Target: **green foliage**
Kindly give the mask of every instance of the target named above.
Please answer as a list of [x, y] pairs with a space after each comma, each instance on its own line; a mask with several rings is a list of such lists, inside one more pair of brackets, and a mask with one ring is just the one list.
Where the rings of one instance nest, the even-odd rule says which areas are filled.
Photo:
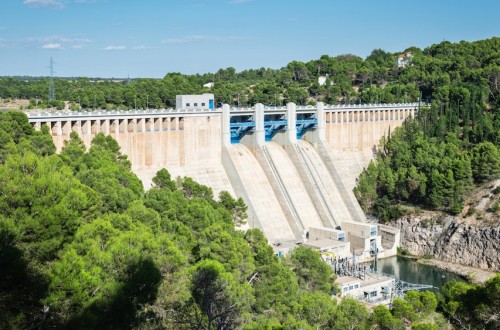
[[318, 252], [306, 247], [300, 246], [293, 250], [290, 255], [290, 259], [291, 266], [299, 281], [301, 288], [307, 291], [321, 291], [326, 293], [330, 293], [334, 279], [332, 269], [326, 263], [322, 261]]
[[[130, 295], [122, 304], [128, 305], [133, 302], [139, 306], [128, 306], [132, 310], [147, 302], [155, 298], [154, 292], [150, 292], [143, 287], [143, 292], [141, 286], [148, 285], [152, 286], [150, 290], [156, 290], [160, 280], [155, 273], [160, 273], [164, 274], [173, 272], [186, 263], [186, 258], [182, 254], [169, 240], [167, 235], [155, 233], [143, 224], [133, 220], [128, 216], [114, 214], [95, 220], [91, 223], [80, 227], [73, 242], [62, 251], [59, 259], [51, 268], [49, 273], [51, 278], [50, 293], [45, 302], [53, 308], [63, 322], [75, 323], [83, 325], [88, 322], [99, 322], [112, 316], [116, 319], [117, 315], [103, 315], [100, 320], [92, 320], [101, 308], [111, 308], [115, 302], [110, 297], [123, 300], [122, 294]], [[131, 286], [127, 293], [123, 292], [123, 285]], [[146, 280], [147, 284], [133, 283], [133, 281], [140, 281]], [[71, 320], [76, 315], [79, 320]]]
[[494, 179], [498, 178], [500, 175], [500, 152], [494, 144], [490, 142], [483, 142], [471, 149], [471, 162], [473, 175], [475, 182], [483, 182]]
[[[104, 200], [104, 212], [123, 212], [131, 202], [140, 197], [143, 192], [143, 187], [141, 182], [131, 171], [131, 166], [126, 156], [120, 153], [120, 148], [116, 141], [109, 136], [104, 136], [101, 132], [94, 137], [88, 153], [83, 154], [81, 160], [73, 165], [78, 171], [77, 176], [79, 180], [101, 194]], [[73, 157], [80, 149], [80, 141], [74, 140], [67, 145], [72, 148]], [[67, 155], [71, 158], [69, 151], [65, 151], [62, 155]]]
[[294, 314], [298, 320], [303, 320], [313, 328], [320, 329], [326, 329], [331, 327], [331, 319], [335, 313], [336, 301], [327, 294], [322, 292], [309, 292], [307, 291], [300, 295], [298, 304], [293, 307], [296, 309], [293, 314]]
[[338, 305], [333, 316], [332, 321], [332, 329], [336, 330], [355, 329], [367, 329], [369, 322], [369, 315], [367, 310], [362, 303], [354, 299], [350, 298], [344, 298]]
[[439, 328], [437, 324], [430, 323], [426, 322], [421, 322], [413, 324], [411, 329], [414, 330], [438, 330]]
[[[446, 211], [452, 214], [461, 213], [463, 202], [473, 183], [491, 180], [499, 177], [500, 122], [498, 112], [499, 89], [491, 82], [498, 78], [498, 63], [492, 61], [499, 48], [499, 38], [472, 43], [462, 42], [455, 44], [445, 42], [432, 46], [422, 51], [413, 48], [413, 57], [410, 65], [400, 69], [397, 75], [397, 84], [416, 82], [424, 99], [431, 100], [430, 106], [420, 108], [417, 118], [408, 121], [389, 137], [382, 141], [376, 163], [371, 164], [360, 177], [355, 193], [364, 210], [384, 220], [395, 219], [403, 214], [397, 204], [409, 204]], [[389, 54], [377, 49], [366, 59], [384, 68], [389, 61]], [[363, 91], [362, 98], [367, 99], [373, 88]], [[399, 90], [389, 84], [385, 89]], [[465, 64], [474, 62], [473, 67]]]
[[297, 300], [299, 292], [299, 287], [294, 272], [280, 262], [277, 261], [257, 268], [259, 280], [253, 284], [256, 300], [254, 310], [259, 313], [266, 313], [275, 316], [279, 318], [283, 318], [292, 303]]
[[5, 216], [16, 219], [16, 226], [20, 234], [18, 238], [29, 259], [34, 259], [42, 262], [53, 259], [56, 253], [63, 245], [71, 240], [78, 226], [86, 222], [97, 214], [102, 204], [100, 197], [97, 193], [74, 178], [71, 169], [65, 166], [56, 155], [40, 158], [29, 152], [22, 155], [13, 155], [8, 158], [4, 165], [0, 165], [0, 206]]
[[[140, 181], [131, 171], [131, 165], [115, 140], [102, 134], [96, 136], [88, 150], [76, 134], [72, 133], [60, 155], [56, 155], [48, 126], [36, 133], [22, 112], [0, 112], [0, 309], [0, 329], [44, 328], [179, 329], [206, 328], [325, 329], [443, 329], [447, 323], [436, 310], [442, 311], [455, 326], [474, 329], [498, 329], [500, 275], [481, 286], [451, 282], [444, 287], [440, 304], [432, 292], [408, 293], [403, 301], [395, 298], [392, 311], [379, 305], [370, 313], [362, 303], [347, 297], [338, 303], [330, 295], [334, 279], [330, 268], [311, 250], [299, 246], [287, 258], [278, 258], [262, 232], [257, 229], [240, 232], [234, 229], [247, 219], [247, 206], [224, 191], [216, 202], [211, 189], [185, 177], [173, 180], [166, 169], [160, 170], [153, 180], [153, 187], [145, 193]], [[376, 49], [365, 60], [353, 55], [327, 56], [304, 63], [296, 61], [278, 70], [264, 68], [239, 72], [230, 67], [211, 74], [196, 75], [168, 74], [162, 79], [136, 79], [124, 84], [103, 80], [98, 84], [86, 78], [55, 81], [61, 98], [71, 102], [72, 109], [170, 107], [174, 105], [175, 95], [207, 92], [200, 86], [213, 80], [217, 104], [280, 104], [291, 101], [301, 104], [320, 100], [330, 103], [413, 101], [421, 97], [431, 105], [420, 108], [419, 115], [385, 138], [378, 151], [377, 160], [369, 165], [361, 177], [355, 193], [363, 208], [383, 219], [397, 218], [407, 209], [397, 204], [411, 204], [458, 213], [472, 184], [498, 178], [499, 170], [500, 122], [499, 118], [498, 63], [499, 37], [476, 42], [440, 43], [422, 50], [413, 47], [411, 64], [403, 68], [396, 68], [396, 54]], [[63, 101], [49, 102], [41, 98], [47, 91], [48, 79], [24, 80], [0, 77], [0, 97], [22, 96], [31, 99], [30, 108], [62, 107]], [[324, 87], [317, 83], [318, 76], [328, 76]]]
[[169, 172], [165, 169], [161, 169], [161, 170], [157, 172], [155, 176], [152, 180], [155, 188], [160, 189], [167, 188], [173, 191], [176, 189], [176, 185], [174, 181], [171, 178], [171, 176]]
[[242, 323], [242, 316], [252, 302], [251, 287], [246, 283], [241, 284], [235, 281], [231, 274], [224, 271], [224, 267], [216, 261], [210, 260], [204, 260], [193, 266], [192, 271], [191, 289], [192, 301], [199, 307], [195, 313], [199, 312], [202, 315], [193, 315], [190, 325], [197, 328], [201, 327], [210, 329], [211, 325], [218, 329], [225, 328], [234, 328]]
[[248, 217], [247, 210], [248, 208], [241, 197], [234, 199], [229, 193], [225, 191], [221, 191], [219, 195], [219, 202], [226, 210], [230, 212], [233, 222], [234, 226], [240, 226], [246, 223]]
[[371, 317], [371, 322], [377, 325], [378, 329], [389, 330], [400, 330], [398, 329], [404, 330], [405, 328], [402, 321], [396, 314], [392, 315], [389, 309], [383, 305], [379, 305], [374, 308]]
[[462, 327], [468, 327], [472, 329], [498, 329], [500, 326], [500, 320], [497, 313], [500, 309], [500, 275], [497, 275], [486, 282], [484, 286], [474, 285], [453, 281], [447, 282], [442, 290], [444, 299], [440, 304], [446, 316], [456, 325]]
[[250, 277], [255, 270], [255, 267], [249, 246], [240, 233], [226, 230], [223, 226], [217, 225], [213, 225], [202, 231], [198, 243], [196, 250], [196, 256], [200, 259], [209, 259], [219, 261], [224, 267], [226, 271], [232, 273], [235, 278], [240, 280], [244, 280]]

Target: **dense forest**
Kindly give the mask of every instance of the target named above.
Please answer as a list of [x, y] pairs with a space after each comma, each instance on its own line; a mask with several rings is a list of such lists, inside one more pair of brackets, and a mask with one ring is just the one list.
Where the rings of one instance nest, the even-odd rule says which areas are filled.
[[[381, 221], [395, 219], [406, 213], [409, 205], [444, 211], [453, 214], [458, 214], [462, 211], [467, 194], [476, 186], [500, 178], [500, 39], [493, 39], [469, 43], [464, 42], [453, 44], [445, 42], [438, 45], [434, 45], [424, 50], [422, 59], [415, 55], [411, 65], [401, 72], [400, 80], [409, 79], [415, 81], [421, 90], [431, 92], [431, 103], [426, 107], [422, 107], [417, 117], [404, 123], [403, 126], [381, 141], [376, 161], [370, 164], [360, 177], [355, 192], [365, 212], [376, 215]], [[500, 206], [497, 202], [489, 212], [500, 212]]]
[[[280, 69], [254, 69], [238, 72], [233, 68], [221, 69], [215, 73], [192, 75], [169, 73], [162, 79], [107, 80], [82, 78], [68, 79], [55, 79], [56, 100], [48, 101], [49, 80], [45, 78], [0, 78], [0, 99], [30, 99], [28, 108], [69, 107], [74, 110], [109, 109], [137, 109], [174, 107], [176, 95], [213, 92], [218, 105], [225, 103], [237, 106], [245, 106], [257, 103], [280, 105], [290, 102], [301, 104], [323, 101], [328, 104], [347, 103], [382, 103], [422, 101], [418, 116], [383, 140], [377, 150], [377, 162], [371, 164], [361, 176], [355, 193], [364, 210], [383, 221], [397, 218], [408, 211], [407, 204], [458, 214], [463, 208], [466, 195], [473, 186], [500, 177], [500, 38], [494, 37], [486, 40], [454, 43], [445, 41], [422, 50], [412, 46], [401, 53], [389, 53], [376, 48], [365, 60], [355, 55], [325, 56], [306, 63], [295, 61]], [[496, 204], [491, 209], [497, 213], [500, 209], [500, 205]], [[213, 82], [213, 88], [204, 88], [203, 84]], [[398, 56], [405, 56], [402, 62], [397, 62]], [[318, 77], [324, 77], [324, 83], [320, 84]]]
[[[396, 299], [391, 309], [380, 305], [371, 311], [357, 300], [332, 298], [336, 293], [335, 277], [316, 252], [301, 246], [287, 256], [278, 259], [260, 230], [237, 231], [234, 226], [246, 220], [246, 205], [225, 192], [216, 198], [210, 188], [201, 185], [188, 178], [174, 178], [164, 169], [157, 173], [152, 190], [145, 191], [140, 181], [131, 171], [130, 163], [112, 138], [98, 134], [88, 150], [74, 132], [60, 154], [55, 154], [55, 147], [46, 128], [36, 133], [22, 112], [0, 112], [0, 324], [1, 329], [61, 328], [156, 329], [447, 329], [448, 321], [460, 329], [496, 329], [500, 327], [500, 274], [482, 286], [458, 282], [449, 282], [440, 294], [409, 292], [404, 299]], [[326, 56], [308, 63], [294, 62], [279, 70], [268, 69], [248, 70], [238, 73], [232, 68], [222, 69], [215, 74], [195, 75], [169, 74], [162, 79], [137, 79], [122, 82], [84, 78], [55, 80], [57, 100], [52, 103], [47, 100], [49, 81], [45, 79], [0, 78], [0, 97], [30, 99], [30, 107], [62, 106], [61, 102], [69, 101], [73, 109], [170, 107], [174, 104], [176, 94], [214, 92], [217, 102], [243, 105], [256, 103], [279, 104], [290, 101], [302, 104], [319, 100], [328, 103], [390, 102], [424, 100], [427, 104], [414, 120], [410, 120], [384, 140], [377, 150], [377, 161], [371, 164], [361, 176], [356, 193], [364, 209], [382, 219], [391, 219], [404, 213], [404, 205], [412, 204], [457, 213], [461, 209], [465, 195], [475, 184], [498, 178], [500, 171], [500, 99], [498, 81], [500, 77], [500, 38], [475, 42], [441, 43], [422, 50], [410, 48], [413, 55], [405, 67], [396, 67], [397, 54], [376, 50], [364, 60], [354, 55]], [[327, 76], [325, 86], [318, 83], [318, 76]], [[208, 82], [215, 82], [212, 90], [201, 87]]]
[[[48, 100], [49, 78], [15, 77], [0, 78], [0, 98], [30, 99], [30, 109], [64, 105], [63, 101], [69, 101], [72, 109], [125, 109], [166, 108], [175, 106], [175, 96], [179, 94], [196, 94], [204, 92], [214, 93], [217, 104], [224, 103], [243, 106], [261, 103], [268, 105], [283, 105], [290, 101], [299, 104], [322, 101], [328, 104], [349, 103], [390, 103], [422, 100], [428, 102], [435, 102], [442, 111], [467, 107], [476, 102], [492, 98], [497, 108], [500, 75], [498, 57], [500, 38], [495, 37], [487, 40], [472, 42], [451, 43], [446, 41], [422, 50], [415, 47], [408, 48], [402, 54], [412, 53], [399, 67], [396, 60], [401, 53], [389, 53], [377, 48], [365, 59], [350, 54], [333, 57], [324, 54], [319, 59], [306, 62], [293, 61], [281, 69], [260, 68], [238, 72], [232, 67], [221, 69], [215, 73], [188, 75], [169, 73], [162, 79], [126, 79], [54, 78], [55, 98], [52, 105]], [[213, 88], [203, 88], [206, 83], [213, 83]], [[319, 76], [326, 79], [321, 85], [318, 80]]]
[[327, 329], [446, 329], [448, 321], [478, 329], [499, 327], [498, 311], [500, 306], [500, 275], [481, 286], [451, 281], [439, 296], [431, 292], [408, 292], [404, 299], [395, 299], [391, 310], [380, 305], [371, 312], [360, 302], [349, 298], [338, 300], [331, 295], [336, 293], [335, 278], [330, 267], [321, 260], [318, 253], [305, 247], [297, 247], [288, 256], [278, 258], [259, 229], [237, 231], [234, 225], [246, 220], [246, 207], [241, 199], [234, 199], [225, 191], [215, 200], [211, 189], [186, 178], [172, 178], [166, 169], [160, 170], [154, 178], [154, 187], [145, 193], [140, 180], [130, 171], [130, 164], [115, 140], [102, 134], [96, 136], [88, 150], [75, 132], [59, 154], [55, 154], [55, 148], [47, 129], [36, 133], [22, 112], [0, 113], [0, 241], [0, 329], [46, 329], [57, 328], [80, 329]]

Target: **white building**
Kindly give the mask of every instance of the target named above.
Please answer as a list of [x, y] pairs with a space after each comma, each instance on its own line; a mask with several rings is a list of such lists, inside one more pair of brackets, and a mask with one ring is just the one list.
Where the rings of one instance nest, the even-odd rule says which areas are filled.
[[185, 109], [189, 110], [202, 109], [207, 109], [211, 110], [215, 108], [214, 99], [214, 94], [207, 93], [200, 95], [176, 95], [176, 109]]
[[349, 297], [357, 299], [371, 305], [385, 304], [386, 305], [390, 304], [392, 294], [394, 294], [395, 282], [395, 278], [371, 273], [366, 273], [363, 279], [349, 276], [343, 276], [338, 278], [336, 282], [340, 289], [340, 298]]
[[310, 240], [304, 243], [303, 245], [319, 251], [324, 258], [347, 258], [351, 257], [350, 247], [350, 243], [346, 242], [329, 239], [322, 239], [318, 240]]
[[398, 68], [405, 67], [409, 65], [413, 57], [413, 53], [411, 52], [406, 52], [406, 53], [399, 55], [397, 60], [397, 64]]
[[350, 243], [351, 251], [356, 254], [361, 262], [370, 260], [373, 256], [376, 251], [379, 257], [384, 257], [384, 250], [382, 247], [382, 239], [378, 232], [377, 225], [366, 223], [347, 221], [343, 221], [341, 224], [341, 229], [347, 233], [347, 239]]
[[[329, 77], [328, 73], [326, 76], [319, 76], [318, 79], [318, 84], [321, 86], [325, 86], [328, 78], [329, 78]], [[333, 83], [334, 82], [330, 81], [330, 85], [333, 85]]]
[[331, 228], [323, 227], [309, 227], [309, 232], [308, 230], [309, 236], [308, 238], [310, 242], [311, 241], [324, 239], [328, 239], [340, 241], [344, 241], [346, 240], [345, 233], [344, 231]]

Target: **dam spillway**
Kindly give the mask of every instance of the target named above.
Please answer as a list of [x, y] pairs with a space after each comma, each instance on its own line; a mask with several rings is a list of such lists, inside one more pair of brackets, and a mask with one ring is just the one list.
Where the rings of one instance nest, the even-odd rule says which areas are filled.
[[262, 104], [248, 109], [232, 109], [226, 105], [221, 109], [209, 110], [171, 110], [71, 112], [47, 113], [36, 112], [28, 114], [29, 120], [37, 130], [43, 125], [48, 125], [58, 152], [71, 132], [78, 132], [88, 148], [93, 137], [98, 133], [108, 134], [117, 140], [122, 152], [127, 155], [132, 164], [132, 169], [143, 182], [146, 189], [151, 188], [151, 180], [160, 168], [167, 168], [173, 177], [188, 176], [212, 188], [216, 197], [221, 190], [226, 190], [234, 196], [243, 198], [249, 207], [248, 226], [261, 228], [271, 242], [297, 241], [303, 238], [309, 227], [321, 227], [334, 228], [344, 221], [365, 221], [364, 215], [352, 192], [354, 180], [369, 160], [371, 150], [377, 145], [380, 138], [396, 128], [407, 118], [415, 115], [417, 104], [327, 106], [318, 102], [318, 106], [298, 107], [293, 104], [278, 108], [265, 108]]
[[312, 182], [316, 189], [317, 197], [323, 204], [323, 206], [332, 222], [332, 225], [336, 227], [340, 225], [341, 221], [352, 221], [353, 219], [344, 203], [338, 188], [333, 179], [330, 172], [322, 160], [319, 154], [311, 144], [305, 141], [297, 141], [297, 148], [302, 156], [301, 161], [301, 165], [306, 167], [311, 177]]
[[268, 178], [256, 157], [247, 147], [242, 144], [235, 144], [227, 147], [227, 158], [224, 163], [225, 167], [236, 193], [245, 200], [248, 206], [249, 220], [249, 226], [262, 229], [267, 238], [273, 242], [282, 241], [294, 241], [298, 233], [293, 231], [283, 210], [272, 188]]
[[318, 227], [325, 226], [315, 206], [311, 197], [308, 192], [296, 166], [283, 147], [276, 142], [267, 142], [263, 148], [270, 164], [275, 169], [270, 174], [274, 176], [276, 181], [278, 181], [278, 194], [282, 194], [285, 201], [282, 205], [290, 209], [291, 217], [303, 233], [310, 227]]

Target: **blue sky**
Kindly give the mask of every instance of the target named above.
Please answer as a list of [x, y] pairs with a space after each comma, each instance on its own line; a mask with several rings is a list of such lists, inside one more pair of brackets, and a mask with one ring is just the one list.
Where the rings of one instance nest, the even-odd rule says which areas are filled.
[[463, 40], [470, 41], [500, 36], [500, 0], [356, 0], [95, 0], [0, 0], [0, 76], [13, 75], [47, 76], [50, 56], [54, 59], [55, 76], [122, 77], [163, 77], [167, 72], [195, 73], [216, 72], [219, 68], [234, 67], [237, 71], [262, 67], [279, 68], [294, 60], [307, 61], [318, 58], [325, 53], [331, 56], [351, 53], [365, 58], [375, 47], [396, 53], [414, 45], [421, 48], [446, 40], [457, 42]]

